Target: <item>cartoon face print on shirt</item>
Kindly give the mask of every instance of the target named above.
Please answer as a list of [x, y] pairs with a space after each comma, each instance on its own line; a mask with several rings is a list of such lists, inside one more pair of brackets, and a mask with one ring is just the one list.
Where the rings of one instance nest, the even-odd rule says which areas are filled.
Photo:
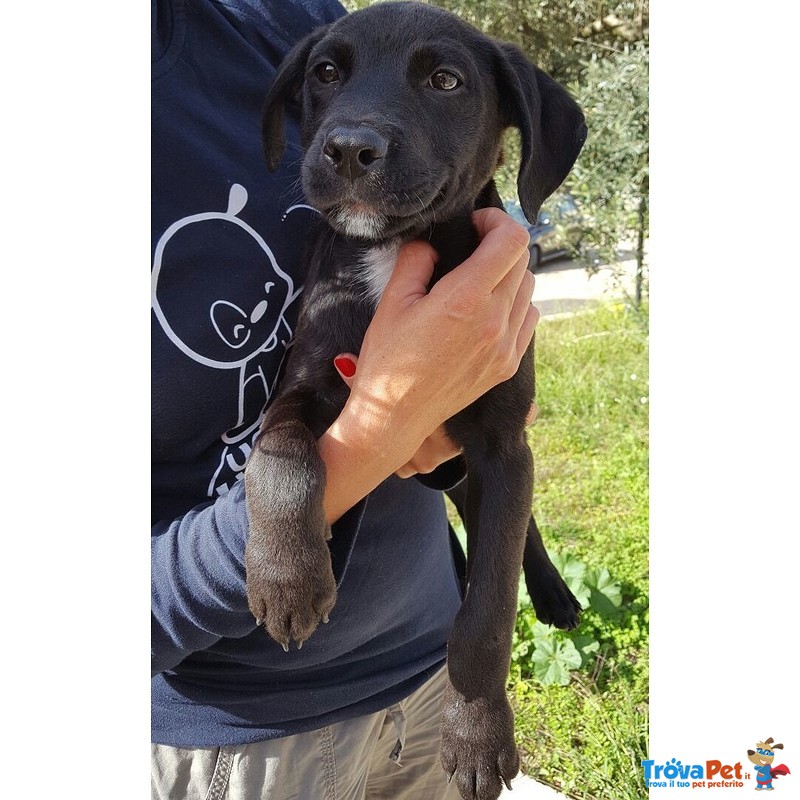
[[208, 496], [226, 493], [232, 480], [240, 479], [245, 461], [271, 395], [276, 375], [275, 355], [281, 359], [293, 333], [285, 313], [299, 294], [290, 276], [281, 269], [271, 249], [260, 234], [238, 216], [247, 202], [247, 191], [239, 184], [232, 184], [227, 209], [196, 214], [176, 221], [162, 235], [155, 248], [152, 276], [152, 307], [159, 324], [170, 341], [189, 359], [211, 369], [231, 371], [238, 376], [238, 408], [232, 411], [233, 424], [221, 438], [224, 445], [214, 476], [209, 476]]

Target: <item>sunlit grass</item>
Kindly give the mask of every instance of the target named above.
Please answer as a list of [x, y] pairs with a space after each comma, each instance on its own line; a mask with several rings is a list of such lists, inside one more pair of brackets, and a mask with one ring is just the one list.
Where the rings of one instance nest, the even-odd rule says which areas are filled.
[[606, 624], [606, 638], [612, 644], [590, 673], [577, 672], [569, 686], [541, 686], [533, 679], [519, 678], [513, 687], [519, 740], [525, 771], [576, 798], [630, 800], [646, 797], [639, 762], [647, 752], [648, 649], [647, 645], [648, 591], [648, 341], [646, 311], [634, 312], [619, 303], [561, 319], [544, 318], [537, 329], [537, 385], [538, 419], [528, 432], [535, 459], [536, 477], [533, 508], [549, 550], [570, 553], [589, 566], [606, 567], [622, 586], [627, 613], [624, 624]]
[[510, 690], [516, 713], [516, 729], [525, 773], [581, 800], [639, 800], [646, 797], [639, 763], [647, 754], [648, 644], [648, 342], [646, 309], [636, 313], [619, 303], [563, 318], [543, 318], [536, 331], [538, 420], [527, 432], [535, 463], [534, 511], [549, 551], [570, 553], [588, 566], [606, 567], [623, 589], [623, 613], [620, 619], [604, 619], [593, 612], [585, 614], [585, 625], [603, 642], [596, 663], [574, 674], [569, 686], [543, 686], [513, 663]]

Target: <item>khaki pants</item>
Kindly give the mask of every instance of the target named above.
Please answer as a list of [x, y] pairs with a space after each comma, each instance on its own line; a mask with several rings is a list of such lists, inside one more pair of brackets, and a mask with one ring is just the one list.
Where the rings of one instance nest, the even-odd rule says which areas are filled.
[[229, 747], [186, 749], [160, 745], [152, 745], [152, 800], [459, 800], [459, 795], [454, 782], [448, 784], [439, 759], [439, 729], [446, 669], [442, 668], [437, 674], [410, 696], [392, 708], [306, 733], [253, 744]]

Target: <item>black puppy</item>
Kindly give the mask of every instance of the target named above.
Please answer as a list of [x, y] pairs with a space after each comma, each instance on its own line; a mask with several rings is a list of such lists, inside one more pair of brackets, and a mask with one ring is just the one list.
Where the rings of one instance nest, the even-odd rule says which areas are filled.
[[[429, 240], [439, 255], [433, 282], [469, 257], [479, 243], [469, 215], [477, 208], [502, 205], [493, 182], [504, 128], [515, 126], [521, 131], [522, 157], [518, 183], [519, 198], [528, 218], [535, 219], [542, 201], [560, 185], [577, 157], [587, 133], [582, 113], [565, 91], [509, 45], [496, 43], [447, 12], [417, 3], [386, 3], [361, 10], [312, 33], [290, 52], [277, 74], [266, 100], [263, 127], [267, 164], [274, 170], [284, 154], [283, 107], [298, 104], [303, 148], [302, 184], [306, 196], [326, 222], [311, 248], [309, 274], [295, 342], [278, 395], [269, 408], [245, 472], [250, 529], [246, 557], [249, 609], [287, 650], [292, 638], [301, 644], [327, 616], [335, 603], [335, 586], [326, 539], [331, 535], [321, 507], [326, 476], [315, 442], [342, 411], [348, 392], [332, 365], [334, 355], [358, 351], [400, 244], [417, 237]], [[514, 377], [500, 384], [446, 423], [447, 434], [463, 449], [469, 477], [454, 497], [465, 520], [469, 553], [467, 590], [448, 642], [448, 681], [442, 725], [442, 762], [466, 799], [494, 800], [518, 770], [512, 712], [505, 693], [521, 563], [526, 549], [526, 575], [539, 616], [567, 628], [576, 625], [579, 606], [549, 561], [530, 513], [534, 468], [523, 430], [534, 392], [533, 351], [530, 347]]]

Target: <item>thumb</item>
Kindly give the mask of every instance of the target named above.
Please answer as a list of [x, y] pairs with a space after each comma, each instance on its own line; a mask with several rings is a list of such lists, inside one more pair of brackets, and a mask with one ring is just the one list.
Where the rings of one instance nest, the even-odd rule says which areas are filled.
[[415, 301], [426, 294], [433, 274], [435, 264], [438, 259], [436, 252], [429, 243], [420, 241], [413, 241], [403, 245], [399, 250], [396, 263], [384, 292], [384, 297], [389, 296], [392, 302], [399, 302], [405, 304]]
[[344, 353], [336, 356], [333, 360], [334, 366], [342, 379], [350, 389], [352, 387], [354, 380], [358, 358], [354, 355], [350, 353]]

